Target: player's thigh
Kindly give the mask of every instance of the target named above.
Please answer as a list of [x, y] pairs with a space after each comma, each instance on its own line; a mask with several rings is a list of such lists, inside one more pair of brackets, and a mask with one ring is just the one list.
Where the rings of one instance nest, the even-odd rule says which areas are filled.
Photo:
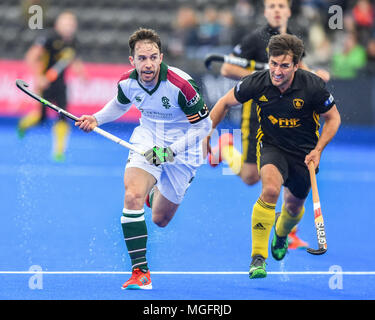
[[269, 202], [276, 202], [281, 190], [281, 187], [288, 176], [288, 167], [287, 162], [284, 155], [282, 151], [275, 147], [270, 145], [262, 145], [259, 152], [259, 161], [260, 173], [262, 184], [262, 196], [264, 201], [268, 201], [265, 199], [267, 198]]
[[[298, 158], [291, 156], [289, 156], [288, 160], [289, 174], [287, 179], [284, 184], [284, 185], [290, 192], [294, 197], [289, 198], [292, 199], [300, 199], [300, 201], [304, 201], [308, 194], [311, 188], [310, 177], [308, 169], [302, 158]], [[297, 200], [294, 202], [298, 202]]]
[[244, 162], [241, 167], [240, 176], [243, 181], [244, 182], [249, 185], [252, 185], [259, 181], [260, 178], [257, 165], [256, 163], [250, 163]]
[[153, 199], [152, 212], [152, 218], [153, 222], [157, 224], [158, 226], [165, 227], [170, 221], [174, 216], [179, 206], [180, 205], [172, 202], [162, 195], [157, 187], [155, 187]]
[[143, 206], [144, 201], [147, 195], [156, 182], [156, 180], [153, 175], [146, 171], [140, 168], [134, 167], [130, 167], [125, 170], [124, 178], [125, 194], [125, 207], [132, 206], [130, 207], [137, 206]]

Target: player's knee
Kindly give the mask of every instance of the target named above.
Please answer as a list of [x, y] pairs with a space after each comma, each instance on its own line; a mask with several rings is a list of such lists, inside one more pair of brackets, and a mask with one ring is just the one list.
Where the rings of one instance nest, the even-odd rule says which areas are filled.
[[169, 223], [170, 221], [171, 220], [164, 216], [160, 216], [154, 215], [152, 217], [152, 221], [158, 226], [162, 228], [166, 227]]
[[271, 185], [267, 185], [269, 186], [263, 186], [262, 195], [262, 199], [264, 199], [264, 201], [271, 203], [276, 203], [280, 193], [280, 189], [278, 187]]
[[129, 190], [127, 190], [125, 194], [125, 207], [129, 209], [138, 209], [143, 207], [145, 199], [145, 196], [141, 193], [137, 191]]
[[241, 172], [240, 176], [243, 182], [248, 185], [253, 185], [257, 183], [260, 179], [260, 177], [257, 171], [253, 172], [251, 172], [243, 173]]

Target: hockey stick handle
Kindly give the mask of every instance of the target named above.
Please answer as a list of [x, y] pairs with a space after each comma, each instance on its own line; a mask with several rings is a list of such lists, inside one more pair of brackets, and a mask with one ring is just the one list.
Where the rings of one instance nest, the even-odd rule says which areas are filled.
[[317, 235], [319, 249], [315, 250], [308, 247], [307, 252], [317, 255], [324, 254], [327, 250], [327, 245], [325, 229], [324, 222], [320, 202], [318, 189], [315, 171], [315, 166], [312, 160], [308, 165], [309, 172], [311, 184], [312, 194], [314, 213], [314, 219]]
[[211, 65], [212, 62], [216, 62], [227, 63], [239, 66], [244, 68], [248, 68], [249, 67], [252, 69], [257, 70], [261, 70], [268, 69], [268, 64], [255, 61], [256, 60], [248, 60], [244, 58], [234, 56], [230, 55], [214, 54], [210, 54], [205, 57], [205, 58], [204, 62], [207, 69], [210, 69]]
[[[31, 97], [46, 106], [74, 121], [78, 121], [79, 118], [65, 110], [59, 107], [48, 101], [36, 94], [32, 92], [28, 89], [29, 85], [23, 80], [17, 79], [16, 84], [18, 88]], [[114, 142], [122, 146], [138, 153], [144, 156], [144, 152], [140, 150], [131, 144], [104, 130], [98, 127], [94, 127], [93, 131]]]
[[315, 204], [320, 206], [320, 201], [319, 196], [317, 183], [315, 171], [315, 166], [313, 161], [312, 160], [309, 164], [308, 168], [309, 168], [310, 179], [311, 183], [312, 195], [314, 205], [315, 207]]

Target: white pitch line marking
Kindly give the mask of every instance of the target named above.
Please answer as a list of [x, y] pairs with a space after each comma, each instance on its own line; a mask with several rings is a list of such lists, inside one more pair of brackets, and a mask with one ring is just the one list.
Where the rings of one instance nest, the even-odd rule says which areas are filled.
[[[0, 271], [0, 274], [34, 274], [67, 275], [96, 275], [94, 274], [101, 275], [107, 274], [114, 275], [132, 274], [128, 271], [121, 272], [123, 271]], [[375, 275], [375, 271], [347, 271], [343, 272], [321, 271], [279, 271], [273, 272], [271, 271], [266, 273], [269, 275], [339, 275], [337, 274], [346, 275]], [[215, 272], [207, 271], [151, 271], [151, 274], [168, 275], [247, 275], [249, 272], [233, 271], [219, 271]]]

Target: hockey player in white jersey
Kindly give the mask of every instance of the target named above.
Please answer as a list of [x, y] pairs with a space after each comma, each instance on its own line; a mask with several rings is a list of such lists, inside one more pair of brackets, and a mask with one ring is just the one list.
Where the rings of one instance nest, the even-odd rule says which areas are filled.
[[138, 29], [129, 39], [130, 55], [129, 59], [133, 69], [123, 75], [118, 83], [118, 94], [98, 112], [93, 115], [82, 115], [76, 123], [81, 129], [88, 132], [104, 123], [113, 121], [123, 115], [134, 104], [141, 112], [140, 125], [136, 127], [129, 141], [145, 152], [145, 157], [130, 150], [124, 177], [125, 193], [124, 206], [121, 221], [125, 240], [132, 264], [132, 277], [122, 285], [124, 289], [151, 289], [152, 285], [146, 257], [147, 229], [144, 217], [144, 201], [152, 208], [152, 221], [161, 227], [165, 227], [173, 217], [202, 160], [202, 141], [211, 131], [211, 122], [208, 109], [194, 80], [182, 70], [166, 65], [163, 61], [160, 38], [153, 29]]

